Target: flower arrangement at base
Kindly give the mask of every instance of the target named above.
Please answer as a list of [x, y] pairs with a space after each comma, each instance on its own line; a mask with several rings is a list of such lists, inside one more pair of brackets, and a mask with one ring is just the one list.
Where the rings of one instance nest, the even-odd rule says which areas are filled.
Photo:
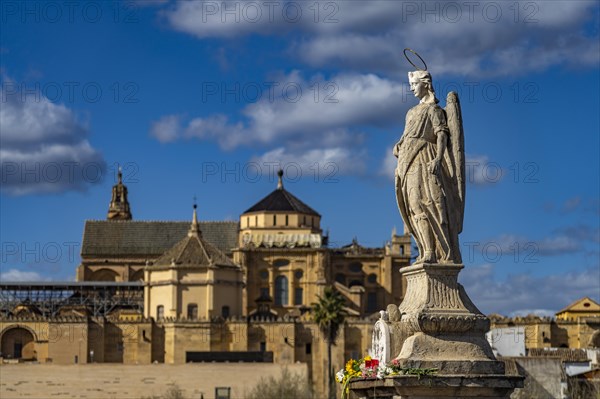
[[346, 363], [345, 368], [336, 373], [336, 380], [343, 385], [342, 394], [342, 399], [345, 398], [349, 391], [349, 382], [354, 379], [358, 379], [373, 378], [382, 379], [388, 376], [399, 375], [417, 375], [419, 379], [422, 376], [435, 374], [437, 368], [418, 368], [402, 367], [396, 358], [386, 364], [382, 364], [376, 359], [372, 359], [369, 355], [359, 360], [351, 359]]

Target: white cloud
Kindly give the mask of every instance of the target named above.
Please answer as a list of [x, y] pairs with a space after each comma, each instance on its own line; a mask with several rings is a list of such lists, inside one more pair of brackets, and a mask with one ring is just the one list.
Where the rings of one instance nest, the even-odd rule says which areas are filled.
[[556, 231], [558, 234], [566, 236], [581, 242], [585, 242], [587, 241], [595, 243], [600, 243], [600, 228], [596, 227], [592, 227], [587, 225], [575, 225], [561, 228]]
[[580, 298], [587, 296], [598, 300], [600, 293], [600, 271], [596, 268], [537, 277], [529, 274], [522, 274], [510, 275], [505, 280], [494, 279], [494, 265], [486, 264], [478, 267], [467, 267], [461, 273], [459, 279], [464, 286], [468, 294], [478, 308], [486, 314], [497, 313], [505, 315], [520, 314], [531, 312], [539, 314], [550, 311], [554, 313]]
[[48, 279], [42, 277], [39, 273], [35, 272], [31, 272], [23, 271], [16, 269], [10, 269], [5, 272], [0, 271], [0, 281], [5, 282], [21, 282], [25, 281], [29, 282], [36, 281], [48, 281]]
[[[426, 56], [430, 69], [436, 74], [443, 73], [494, 76], [542, 70], [554, 65], [579, 66], [597, 65], [599, 58], [598, 29], [586, 29], [586, 24], [594, 24], [598, 11], [597, 1], [534, 1], [512, 2], [483, 1], [474, 3], [448, 2], [333, 1], [321, 2], [276, 2], [276, 9], [271, 10], [261, 2], [228, 1], [224, 2], [201, 1], [187, 2], [181, 1], [161, 12], [172, 28], [201, 38], [230, 38], [253, 34], [266, 35], [287, 35], [292, 31], [301, 33], [291, 46], [290, 53], [296, 54], [309, 65], [316, 67], [337, 67], [359, 71], [371, 71], [393, 75], [407, 70], [408, 66], [400, 50], [409, 45]], [[295, 18], [295, 10], [301, 7], [301, 17]]]
[[226, 115], [214, 115], [204, 118], [195, 118], [191, 120], [185, 130], [184, 138], [193, 138], [217, 141], [223, 149], [232, 149], [244, 144], [250, 145], [257, 137], [258, 132], [247, 129], [241, 122], [235, 123], [230, 123]]
[[[216, 1], [201, 1], [178, 1], [174, 6], [162, 11], [161, 16], [176, 30], [190, 34], [200, 39], [211, 38], [233, 38], [250, 34], [281, 34], [295, 28], [305, 29], [310, 27], [310, 18], [306, 17], [307, 5], [300, 2], [265, 2], [230, 0]], [[294, 14], [299, 8], [301, 16], [297, 18]]]
[[287, 169], [293, 169], [295, 173], [301, 176], [318, 177], [326, 179], [330, 182], [336, 181], [338, 175], [361, 175], [365, 173], [366, 169], [366, 151], [352, 148], [335, 147], [329, 148], [310, 149], [303, 151], [290, 152], [284, 148], [279, 147], [251, 160], [260, 164], [269, 164], [275, 162]]
[[541, 317], [554, 317], [554, 314], [555, 316], [557, 310], [549, 309], [533, 309], [526, 308], [522, 309], [518, 309], [509, 313], [508, 316], [511, 317], [521, 316], [534, 315]]
[[382, 159], [383, 159], [381, 167], [379, 173], [379, 175], [389, 179], [394, 180], [395, 178], [395, 172], [397, 165], [398, 160], [393, 154], [393, 148], [389, 148], [386, 152]]
[[521, 236], [509, 234], [502, 235], [497, 238], [490, 241], [490, 243], [496, 243], [501, 249], [503, 253], [509, 253], [536, 263], [540, 261], [540, 256], [560, 256], [572, 254], [583, 250], [583, 242], [575, 237], [560, 233], [558, 234], [537, 239], [533, 239]]
[[484, 186], [496, 183], [502, 180], [505, 171], [495, 162], [490, 162], [488, 156], [484, 155], [471, 155], [467, 154], [465, 164], [466, 164], [465, 169], [467, 176], [467, 182], [476, 186]]
[[286, 162], [296, 162], [308, 165], [318, 162], [322, 164], [332, 163], [339, 167], [340, 173], [362, 174], [366, 167], [366, 152], [363, 145], [366, 136], [359, 129], [363, 126], [390, 126], [402, 121], [407, 106], [404, 99], [409, 95], [406, 88], [399, 83], [370, 74], [366, 75], [346, 74], [337, 75], [327, 82], [321, 76], [315, 76], [305, 80], [299, 72], [295, 71], [287, 75], [279, 77], [276, 88], [278, 95], [273, 97], [265, 93], [259, 100], [244, 107], [241, 121], [234, 122], [224, 115], [218, 114], [194, 118], [185, 123], [176, 115], [165, 116], [152, 124], [150, 134], [163, 143], [179, 139], [197, 139], [217, 142], [224, 149], [234, 149], [241, 146], [271, 148], [257, 159], [266, 161], [276, 158]]
[[[100, 183], [107, 165], [100, 153], [94, 149], [86, 138], [88, 131], [87, 126], [78, 120], [72, 110], [60, 104], [54, 104], [42, 95], [22, 97], [18, 94], [10, 94], [0, 89], [0, 95], [2, 102], [0, 109], [0, 137], [2, 144], [0, 151], [0, 168], [2, 191], [15, 195], [60, 192], [71, 190], [84, 190], [91, 184]], [[10, 81], [5, 79], [2, 86], [11, 85]]]
[[152, 123], [150, 130], [150, 135], [162, 143], [172, 142], [178, 139], [181, 134], [180, 119], [180, 115], [167, 115]]

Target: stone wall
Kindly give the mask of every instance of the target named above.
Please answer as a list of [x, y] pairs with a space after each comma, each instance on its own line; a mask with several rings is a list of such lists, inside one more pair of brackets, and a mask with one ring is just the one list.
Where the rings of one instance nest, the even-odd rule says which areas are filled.
[[564, 388], [561, 383], [565, 381], [561, 358], [549, 358], [519, 357], [515, 359], [520, 374], [525, 376], [524, 388], [516, 389], [511, 396], [512, 399], [547, 398], [562, 398]]
[[[50, 362], [60, 365], [95, 363], [120, 363], [126, 365], [161, 363], [181, 365], [186, 363], [186, 352], [257, 352], [264, 351], [273, 353], [273, 363], [279, 367], [301, 363], [306, 365], [307, 377], [318, 393], [325, 394], [327, 383], [327, 343], [316, 324], [305, 317], [301, 319], [254, 320], [234, 319], [220, 321], [168, 319], [160, 323], [155, 323], [149, 319], [132, 320], [83, 318], [61, 318], [45, 320], [0, 320], [0, 337], [4, 349], [14, 344], [12, 338], [3, 339], [4, 334], [29, 334], [34, 338], [26, 349], [28, 354], [35, 350], [35, 359], [40, 362]], [[341, 369], [350, 358], [363, 358], [371, 344], [373, 321], [353, 319], [341, 328], [336, 344], [332, 348], [332, 366], [335, 371]]]
[[[185, 398], [196, 399], [203, 395], [204, 399], [215, 399], [215, 387], [231, 387], [231, 398], [243, 398], [257, 384], [261, 377], [279, 377], [282, 369], [278, 364], [258, 364], [197, 363], [181, 365], [153, 364], [149, 365], [92, 364], [82, 365], [32, 364], [8, 364], [0, 365], [0, 398], [12, 398], [45, 399], [49, 398], [62, 399], [78, 398], [83, 399], [137, 399], [163, 394], [174, 384], [181, 388]], [[307, 368], [305, 364], [291, 364], [286, 366], [290, 372], [306, 376]]]

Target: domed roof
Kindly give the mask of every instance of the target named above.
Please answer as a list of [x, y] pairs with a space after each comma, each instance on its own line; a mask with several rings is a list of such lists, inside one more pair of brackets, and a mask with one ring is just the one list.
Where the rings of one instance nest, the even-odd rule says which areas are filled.
[[279, 180], [277, 189], [272, 192], [243, 213], [262, 212], [266, 211], [271, 212], [294, 212], [311, 215], [318, 216], [320, 217], [320, 214], [289, 192], [283, 188], [282, 179], [283, 175], [283, 171], [278, 171]]

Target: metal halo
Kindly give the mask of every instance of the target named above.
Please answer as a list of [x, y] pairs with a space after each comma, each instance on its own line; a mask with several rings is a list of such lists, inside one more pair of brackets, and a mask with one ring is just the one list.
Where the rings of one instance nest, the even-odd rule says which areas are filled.
[[[405, 48], [403, 51], [405, 57], [410, 64], [418, 70], [423, 71], [427, 71], [427, 65], [421, 56], [413, 50], [409, 48]], [[414, 64], [407, 55], [406, 51], [408, 51], [417, 56], [423, 64], [424, 68], [424, 69], [421, 68]]]

